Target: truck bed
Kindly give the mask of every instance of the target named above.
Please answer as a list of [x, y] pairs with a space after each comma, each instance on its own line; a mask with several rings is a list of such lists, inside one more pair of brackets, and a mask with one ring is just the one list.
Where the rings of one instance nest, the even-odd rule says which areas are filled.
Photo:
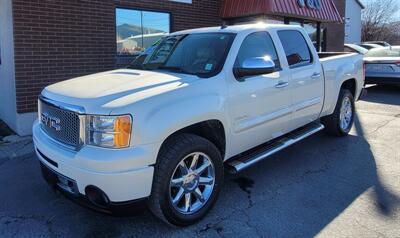
[[342, 56], [350, 54], [354, 54], [353, 53], [347, 52], [318, 52], [318, 55], [320, 59], [324, 59], [338, 56]]
[[[336, 104], [336, 101], [338, 97], [339, 88], [343, 79], [353, 78], [356, 79], [362, 79], [363, 60], [363, 56], [359, 54], [355, 53], [339, 52], [325, 52], [323, 53], [318, 53], [322, 67], [324, 72], [325, 82], [325, 101], [322, 116], [328, 115], [332, 113]], [[363, 80], [357, 80], [356, 83], [357, 83], [356, 88], [359, 93], [363, 85]], [[357, 92], [355, 96], [357, 98], [358, 94]]]

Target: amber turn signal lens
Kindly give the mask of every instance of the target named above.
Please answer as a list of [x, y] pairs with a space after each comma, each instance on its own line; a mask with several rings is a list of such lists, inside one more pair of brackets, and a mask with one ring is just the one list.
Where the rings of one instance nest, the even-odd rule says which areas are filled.
[[118, 116], [115, 121], [114, 124], [114, 146], [118, 148], [125, 147], [129, 146], [132, 125], [130, 116], [124, 115], [126, 116]]

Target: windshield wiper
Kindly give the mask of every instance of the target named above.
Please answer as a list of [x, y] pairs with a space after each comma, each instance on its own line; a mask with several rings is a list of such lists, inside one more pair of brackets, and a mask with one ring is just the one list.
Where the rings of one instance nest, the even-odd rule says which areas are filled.
[[185, 71], [181, 68], [183, 67], [175, 66], [161, 66], [157, 68], [159, 69], [170, 70], [176, 72], [183, 72]]
[[173, 71], [173, 72], [186, 74], [195, 75], [200, 77], [199, 73], [190, 72], [186, 71], [181, 67], [177, 66], [160, 66], [157, 68], [156, 69], [162, 70], [166, 70]]

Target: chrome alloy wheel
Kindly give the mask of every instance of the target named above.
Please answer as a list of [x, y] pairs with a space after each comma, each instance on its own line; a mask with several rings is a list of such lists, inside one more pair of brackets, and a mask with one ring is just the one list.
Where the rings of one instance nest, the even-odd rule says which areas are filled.
[[340, 126], [342, 130], [346, 131], [350, 129], [350, 126], [352, 122], [353, 112], [352, 105], [351, 101], [349, 97], [344, 97], [342, 103], [340, 110]]
[[213, 191], [215, 182], [215, 171], [214, 166], [210, 158], [206, 154], [199, 152], [195, 152], [188, 155], [182, 159], [175, 169], [170, 180], [169, 192], [170, 202], [177, 211], [185, 215], [194, 213], [201, 209], [208, 201]]

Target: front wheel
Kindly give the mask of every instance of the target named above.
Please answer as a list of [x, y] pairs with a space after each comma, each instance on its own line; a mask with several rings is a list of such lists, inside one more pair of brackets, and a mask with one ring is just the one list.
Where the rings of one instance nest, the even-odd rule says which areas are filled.
[[223, 167], [221, 155], [219, 151], [214, 144], [203, 138], [195, 135], [187, 134], [181, 134], [169, 139], [161, 149], [156, 167], [152, 191], [149, 201], [150, 210], [159, 218], [174, 225], [183, 226], [192, 224], [204, 217], [214, 204], [222, 185], [223, 179]]
[[335, 108], [334, 113], [328, 116], [321, 118], [322, 122], [326, 128], [326, 133], [336, 136], [347, 136], [350, 131], [354, 122], [355, 106], [354, 102], [354, 98], [352, 94], [349, 90], [345, 89], [341, 89], [340, 91], [338, 100]]

